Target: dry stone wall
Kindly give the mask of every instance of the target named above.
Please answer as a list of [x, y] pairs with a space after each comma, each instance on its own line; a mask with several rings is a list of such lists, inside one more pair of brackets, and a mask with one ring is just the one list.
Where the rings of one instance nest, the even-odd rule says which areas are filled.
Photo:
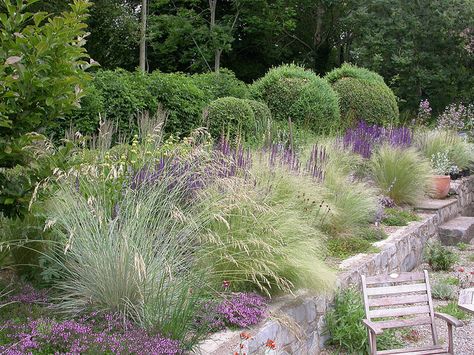
[[[240, 349], [241, 340], [239, 331], [227, 331], [214, 334], [201, 345], [197, 353], [209, 355], [224, 355], [237, 353], [241, 350], [248, 354], [265, 354], [265, 342], [269, 339], [274, 340], [278, 346], [278, 355], [293, 354], [318, 354], [323, 347], [328, 335], [324, 333], [324, 315], [332, 303], [332, 298], [329, 294], [316, 296], [302, 291], [294, 295], [283, 296], [273, 301], [270, 307], [270, 316], [265, 322], [250, 330], [253, 339], [243, 341], [244, 348]], [[361, 274], [372, 275], [394, 272], [410, 271], [422, 262], [423, 252], [427, 241], [432, 238], [437, 237], [439, 225], [459, 215], [473, 215], [474, 187], [474, 176], [460, 180], [452, 182], [451, 189], [453, 196], [445, 200], [422, 200], [417, 208], [420, 213], [421, 220], [399, 229], [386, 239], [375, 244], [381, 251], [376, 254], [360, 254], [344, 261], [340, 266], [341, 271], [338, 277], [337, 286], [343, 288], [352, 285], [359, 285]]]

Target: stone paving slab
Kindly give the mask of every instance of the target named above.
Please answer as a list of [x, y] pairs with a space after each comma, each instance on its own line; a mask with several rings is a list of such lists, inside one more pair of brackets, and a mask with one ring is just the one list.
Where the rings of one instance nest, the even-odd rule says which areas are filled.
[[441, 209], [457, 203], [457, 199], [455, 198], [450, 198], [446, 199], [425, 199], [421, 200], [414, 205], [415, 210], [431, 211], [435, 212]]
[[443, 245], [455, 245], [461, 242], [466, 243], [470, 243], [474, 236], [474, 217], [469, 217], [461, 216], [453, 219], [439, 226], [439, 237]]

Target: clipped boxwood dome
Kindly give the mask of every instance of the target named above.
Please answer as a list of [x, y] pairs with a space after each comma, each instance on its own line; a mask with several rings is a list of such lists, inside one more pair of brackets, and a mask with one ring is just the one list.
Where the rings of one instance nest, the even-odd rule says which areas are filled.
[[248, 103], [252, 110], [254, 114], [255, 120], [255, 128], [257, 136], [260, 137], [264, 135], [271, 125], [272, 119], [272, 115], [270, 110], [266, 104], [262, 102], [254, 100], [249, 100], [243, 100]]
[[207, 113], [205, 116], [206, 124], [209, 130], [209, 133], [214, 137], [219, 137], [223, 134], [229, 134], [232, 138], [238, 135], [249, 136], [255, 136], [255, 115], [251, 105], [248, 102], [248, 100], [231, 97], [224, 97], [212, 101], [207, 108]]
[[343, 128], [341, 124], [338, 98], [329, 84], [323, 79], [318, 77], [303, 88], [299, 97], [294, 103], [289, 110], [290, 117], [298, 118], [299, 125], [318, 133], [328, 133]]
[[339, 126], [340, 118], [339, 108], [337, 104], [337, 95], [330, 85], [313, 72], [304, 68], [293, 64], [289, 64], [270, 69], [265, 76], [254, 82], [251, 87], [251, 91], [254, 97], [258, 100], [264, 101], [268, 106], [275, 120], [286, 121], [291, 118], [293, 122], [299, 125], [303, 125], [317, 131], [328, 131], [327, 123], [332, 127]]
[[382, 77], [378, 74], [367, 69], [358, 67], [348, 64], [344, 64], [339, 68], [335, 69], [326, 75], [325, 79], [330, 83], [339, 96], [339, 102], [341, 115], [346, 125], [354, 124], [356, 121], [363, 120], [370, 124], [387, 125], [398, 122], [399, 114], [396, 97], [392, 91], [385, 83]]
[[209, 102], [218, 98], [225, 97], [247, 98], [250, 96], [247, 84], [237, 78], [234, 73], [230, 70], [223, 68], [218, 72], [210, 72], [199, 74], [194, 74], [192, 77], [194, 84], [204, 92]]

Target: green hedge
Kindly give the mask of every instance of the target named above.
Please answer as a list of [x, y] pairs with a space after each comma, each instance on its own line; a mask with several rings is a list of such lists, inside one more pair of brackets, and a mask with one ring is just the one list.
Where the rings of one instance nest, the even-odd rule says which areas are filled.
[[231, 71], [224, 69], [217, 73], [211, 73], [197, 74], [192, 76], [180, 73], [167, 74], [156, 71], [150, 74], [145, 74], [141, 72], [129, 72], [121, 69], [115, 71], [101, 70], [96, 73], [92, 82], [81, 102], [81, 108], [71, 113], [61, 129], [67, 129], [71, 123], [78, 130], [83, 133], [93, 133], [97, 130], [99, 123], [99, 117], [116, 122], [120, 132], [129, 136], [136, 128], [136, 114], [147, 109], [153, 115], [160, 103], [169, 114], [165, 127], [165, 131], [177, 135], [185, 135], [201, 124], [203, 109], [212, 101], [221, 97], [232, 96], [242, 98], [249, 98], [249, 90], [246, 84], [236, 78]]
[[334, 89], [339, 94], [339, 100], [341, 115], [346, 125], [352, 124], [359, 120], [363, 120], [371, 124], [387, 125], [397, 123], [399, 118], [399, 112], [396, 97], [388, 86], [384, 83], [383, 78], [379, 75], [366, 69], [357, 67], [349, 64], [343, 64], [343, 66], [332, 71], [326, 75], [327, 81], [331, 83]]
[[187, 75], [178, 73], [167, 74], [156, 71], [149, 75], [149, 90], [150, 92], [169, 114], [165, 127], [165, 131], [177, 135], [186, 135], [193, 129], [199, 126], [202, 116], [202, 112], [207, 103], [204, 92], [195, 85], [191, 77]]
[[293, 64], [290, 64], [270, 69], [266, 75], [253, 83], [251, 87], [252, 95], [258, 100], [265, 101], [276, 121], [287, 121], [290, 117], [294, 123], [320, 132], [327, 131], [333, 127], [339, 127], [340, 119], [339, 109], [337, 103], [337, 95], [333, 89], [322, 79], [313, 72]]
[[255, 115], [251, 105], [248, 100], [231, 97], [225, 97], [212, 101], [207, 108], [206, 122], [205, 123], [209, 130], [210, 134], [214, 137], [218, 137], [223, 134], [231, 137], [242, 136], [251, 139], [256, 135]]
[[235, 74], [231, 71], [227, 69], [221, 69], [218, 73], [212, 72], [198, 74], [194, 74], [192, 77], [195, 85], [204, 92], [207, 100], [211, 101], [219, 98], [226, 97], [249, 98], [250, 94], [248, 86], [242, 81], [236, 78]]
[[157, 72], [146, 74], [139, 72], [129, 72], [124, 70], [108, 71], [97, 71], [94, 77], [92, 85], [87, 89], [87, 94], [81, 101], [81, 108], [72, 113], [68, 118], [67, 127], [71, 123], [77, 129], [84, 133], [92, 133], [97, 130], [100, 116], [117, 124], [120, 132], [129, 136], [136, 127], [136, 117], [137, 113], [147, 110], [152, 114], [156, 111], [160, 103], [169, 114], [164, 131], [179, 135], [186, 134], [194, 128], [198, 127], [201, 119], [203, 109], [207, 103], [205, 93], [196, 86], [190, 76], [183, 74], [168, 74]]

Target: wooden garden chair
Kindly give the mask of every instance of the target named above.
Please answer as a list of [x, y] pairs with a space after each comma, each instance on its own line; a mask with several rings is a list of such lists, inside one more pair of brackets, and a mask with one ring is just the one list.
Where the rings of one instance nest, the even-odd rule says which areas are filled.
[[[366, 317], [363, 322], [368, 331], [370, 350], [370, 355], [385, 355], [392, 354], [401, 355], [405, 354], [416, 355], [441, 354], [454, 354], [453, 343], [453, 326], [460, 327], [463, 323], [450, 315], [434, 312], [430, 285], [427, 271], [419, 272], [405, 273], [368, 277], [362, 276], [362, 286]], [[422, 325], [430, 325], [434, 345], [420, 348], [411, 348], [377, 351], [376, 336], [381, 334], [386, 329], [419, 326]], [[434, 319], [439, 318], [447, 322], [448, 328], [448, 344], [447, 348], [440, 345], [438, 339]]]

